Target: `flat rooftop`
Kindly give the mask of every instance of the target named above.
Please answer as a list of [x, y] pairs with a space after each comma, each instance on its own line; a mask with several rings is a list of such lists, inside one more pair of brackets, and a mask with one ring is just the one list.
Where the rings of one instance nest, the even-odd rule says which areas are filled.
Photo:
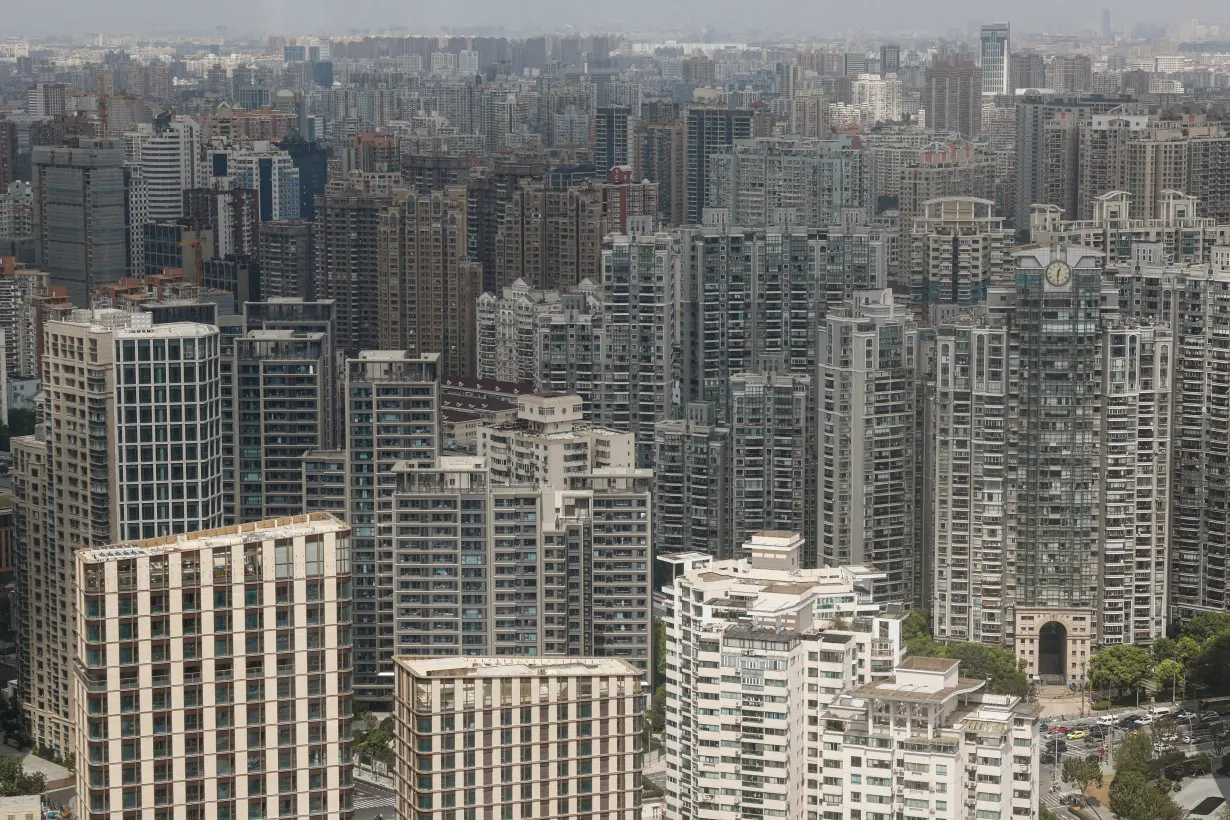
[[207, 530], [128, 542], [121, 542], [104, 547], [78, 551], [82, 561], [88, 563], [99, 563], [135, 557], [144, 554], [160, 554], [189, 549], [196, 550], [207, 548], [229, 546], [257, 541], [313, 535], [349, 532], [349, 525], [328, 512], [315, 512], [309, 514], [273, 519]]
[[491, 678], [524, 677], [543, 675], [558, 677], [575, 677], [613, 675], [641, 676], [640, 671], [625, 661], [612, 658], [565, 658], [543, 659], [486, 657], [439, 657], [421, 658], [400, 656], [393, 659], [397, 665], [416, 677], [476, 677]]

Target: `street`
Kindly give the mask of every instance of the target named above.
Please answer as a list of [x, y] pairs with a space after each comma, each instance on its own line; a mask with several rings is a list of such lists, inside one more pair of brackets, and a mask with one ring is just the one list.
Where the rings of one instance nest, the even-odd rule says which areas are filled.
[[354, 816], [355, 820], [374, 820], [378, 817], [388, 820], [393, 820], [396, 815], [396, 799], [394, 791], [363, 781], [356, 781], [354, 806], [355, 810]]

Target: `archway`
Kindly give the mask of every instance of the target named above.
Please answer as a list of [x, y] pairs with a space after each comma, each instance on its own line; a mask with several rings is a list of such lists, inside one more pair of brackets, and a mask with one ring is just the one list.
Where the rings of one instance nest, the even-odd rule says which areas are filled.
[[1039, 632], [1038, 649], [1038, 673], [1040, 678], [1058, 677], [1061, 682], [1066, 682], [1067, 639], [1066, 628], [1061, 622], [1052, 621], [1045, 624]]

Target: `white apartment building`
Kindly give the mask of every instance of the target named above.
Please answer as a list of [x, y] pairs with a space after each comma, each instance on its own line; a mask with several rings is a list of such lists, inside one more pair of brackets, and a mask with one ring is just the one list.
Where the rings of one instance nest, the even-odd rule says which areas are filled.
[[16, 630], [21, 637], [21, 693], [32, 737], [42, 745], [67, 755], [72, 750], [70, 666], [74, 615], [72, 608], [75, 552], [129, 538], [161, 536], [216, 527], [222, 523], [219, 339], [215, 327], [184, 322], [152, 326], [150, 314], [101, 309], [73, 312], [68, 318], [45, 322], [43, 355], [44, 417], [36, 435], [14, 438], [15, 554], [18, 579]]
[[895, 73], [890, 73], [883, 76], [872, 74], [860, 74], [851, 82], [852, 104], [868, 111], [875, 122], [894, 122], [902, 120], [902, 84]]
[[543, 392], [517, 397], [518, 407], [517, 421], [489, 426], [480, 426], [478, 432], [478, 455], [486, 460], [493, 480], [503, 483], [563, 487], [569, 475], [586, 474], [600, 467], [635, 468], [636, 435], [591, 425], [586, 422], [581, 396]]
[[908, 276], [912, 302], [930, 311], [934, 305], [949, 305], [964, 309], [985, 299], [987, 286], [1010, 274], [1012, 269], [1011, 251], [1016, 245], [1015, 231], [1003, 226], [1004, 218], [997, 216], [995, 202], [972, 197], [954, 196], [928, 200], [922, 204], [922, 213], [914, 219], [908, 238], [909, 269]]
[[6, 189], [0, 193], [0, 238], [9, 239], [17, 239], [30, 238], [34, 236], [33, 221], [34, 198], [32, 186], [28, 181], [16, 180], [8, 185]]
[[5, 352], [4, 367], [9, 377], [33, 377], [37, 375], [37, 356], [39, 344], [40, 321], [39, 308], [35, 300], [44, 295], [49, 283], [49, 273], [19, 265], [7, 272], [0, 269], [0, 327], [5, 337]]
[[478, 354], [476, 366], [478, 378], [513, 383], [532, 384], [539, 389], [578, 393], [588, 400], [594, 385], [595, 336], [602, 324], [602, 306], [597, 293], [598, 286], [586, 278], [568, 291], [538, 290], [519, 279], [498, 294], [487, 292], [478, 299], [476, 313]]
[[204, 187], [205, 171], [203, 160], [201, 129], [195, 120], [180, 115], [160, 126], [139, 125], [138, 130], [125, 136], [126, 161], [140, 165], [148, 193], [148, 220], [156, 221], [183, 217], [183, 192], [191, 188]]
[[269, 141], [259, 140], [243, 146], [229, 146], [223, 150], [210, 149], [212, 164], [217, 168], [220, 155], [226, 157], [225, 168], [227, 173], [218, 176], [228, 177], [226, 187], [257, 190], [261, 222], [300, 218], [300, 184], [299, 173], [290, 154]]
[[397, 816], [403, 820], [454, 820], [465, 817], [487, 817], [505, 820], [600, 818], [607, 820], [640, 820], [644, 696], [639, 672], [625, 662], [603, 658], [398, 658], [395, 663], [396, 701], [394, 712], [397, 760]]
[[761, 532], [744, 545], [745, 559], [720, 561], [701, 555], [690, 555], [670, 590], [666, 616], [667, 684], [666, 743], [666, 815], [683, 820], [737, 820], [749, 807], [768, 816], [800, 820], [815, 816], [819, 787], [809, 784], [809, 767], [820, 764], [820, 712], [845, 690], [890, 676], [903, 657], [900, 628], [904, 613], [886, 614], [871, 599], [883, 576], [859, 566], [801, 570], [802, 536], [787, 532]]
[[340, 820], [353, 816], [351, 736], [351, 598], [349, 527], [329, 514], [319, 513], [79, 550], [76, 554], [75, 625], [73, 636], [77, 813], [90, 820], [127, 816], [164, 820], [205, 820], [209, 818], [319, 817]]
[[808, 749], [808, 817], [814, 820], [875, 820], [943, 818], [947, 820], [1034, 818], [1039, 802], [1039, 773], [1040, 723], [1037, 709], [1016, 697], [986, 693], [984, 680], [959, 678], [959, 661], [912, 656], [899, 665], [891, 676], [852, 688], [832, 701], [819, 715], [818, 745]]
[[910, 603], [921, 599], [921, 568], [916, 555], [922, 538], [915, 525], [920, 507], [920, 490], [915, 477], [916, 443], [916, 384], [919, 367], [918, 332], [904, 304], [897, 304], [891, 290], [856, 292], [852, 299], [826, 316], [820, 342], [818, 451], [820, 465], [817, 480], [819, 563], [830, 567], [861, 563], [887, 575], [883, 601]]

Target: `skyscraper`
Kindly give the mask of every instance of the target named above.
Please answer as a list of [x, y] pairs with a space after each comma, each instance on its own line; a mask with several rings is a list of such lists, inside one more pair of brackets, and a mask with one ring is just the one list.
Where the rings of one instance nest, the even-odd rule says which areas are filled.
[[140, 166], [147, 186], [148, 217], [152, 222], [183, 217], [183, 192], [189, 189], [205, 187], [201, 127], [192, 118], [163, 116], [157, 118], [153, 126], [143, 125], [140, 130], [125, 136], [130, 154], [128, 161]]
[[982, 26], [980, 36], [981, 47], [982, 95], [1003, 95], [1011, 93], [1009, 71], [1010, 52], [1010, 26], [1008, 22], [987, 24]]
[[914, 218], [907, 248], [911, 299], [917, 305], [952, 305], [964, 309], [985, 300], [987, 287], [1002, 276], [1012, 274], [1010, 250], [1015, 246], [1015, 231], [1003, 227], [1003, 219], [995, 214], [994, 202], [970, 197], [943, 197], [924, 201], [921, 214]]
[[51, 275], [51, 284], [67, 287], [69, 299], [78, 304], [88, 304], [93, 287], [117, 281], [128, 275], [128, 245], [125, 191], [124, 153], [119, 143], [109, 140], [80, 140], [79, 146], [35, 147], [32, 153], [34, 199], [35, 245], [38, 265]]
[[16, 178], [16, 163], [18, 150], [17, 123], [7, 119], [0, 119], [0, 190], [6, 189]]
[[886, 44], [881, 46], [880, 51], [880, 59], [879, 74], [899, 73], [901, 66], [900, 58], [901, 54], [901, 47], [897, 44]]
[[599, 107], [594, 118], [594, 164], [600, 177], [605, 179], [613, 167], [630, 165], [630, 151], [631, 131], [630, 110], [623, 106], [612, 105]]
[[313, 299], [315, 295], [315, 257], [313, 223], [301, 220], [267, 222], [260, 227], [259, 252], [262, 287], [264, 297], [283, 297]]
[[475, 318], [476, 303], [482, 292], [482, 268], [467, 257], [467, 202], [464, 188], [452, 187], [426, 195], [404, 194], [382, 208], [377, 236], [377, 280], [375, 292], [355, 293], [356, 299], [365, 299], [374, 316], [380, 347], [420, 353], [440, 352], [442, 372], [451, 376], [473, 376], [476, 367]]
[[356, 187], [343, 185], [316, 199], [316, 220], [314, 224], [315, 277], [314, 296], [320, 299], [333, 299], [336, 306], [337, 335], [339, 347], [350, 353], [380, 347], [376, 296], [379, 285], [379, 242], [381, 209], [392, 201], [390, 197], [373, 195]]
[[67, 756], [72, 747], [69, 725], [73, 715], [70, 660], [75, 617], [70, 604], [74, 594], [74, 552], [128, 538], [157, 537], [221, 525], [222, 501], [219, 346], [216, 328], [192, 323], [152, 325], [150, 314], [106, 309], [73, 312], [69, 318], [47, 321], [44, 326], [43, 375], [60, 389], [50, 392], [37, 435], [13, 439], [18, 589], [15, 630], [21, 638], [21, 694], [31, 736], [40, 744]]
[[158, 807], [151, 814], [190, 818], [244, 816], [312, 816], [340, 820], [353, 814], [351, 630], [351, 566], [348, 525], [328, 514], [317, 514], [81, 549], [70, 557], [80, 582], [72, 591], [73, 639], [78, 808], [81, 817], [104, 818], [141, 806]]

